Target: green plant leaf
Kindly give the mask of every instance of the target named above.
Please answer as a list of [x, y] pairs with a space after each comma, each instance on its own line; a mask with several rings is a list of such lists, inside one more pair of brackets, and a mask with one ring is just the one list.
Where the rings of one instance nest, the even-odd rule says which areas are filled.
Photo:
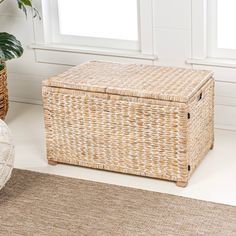
[[18, 2], [23, 2], [21, 3], [27, 6], [31, 6], [32, 8], [32, 1], [30, 0], [18, 0]]
[[19, 1], [18, 0], [18, 5], [19, 9], [21, 9], [24, 13], [27, 18], [27, 10], [25, 6]]
[[0, 58], [1, 62], [4, 61], [10, 60], [11, 59], [20, 57], [23, 53], [23, 49], [21, 44], [19, 40], [17, 40], [15, 36], [12, 35], [5, 32], [0, 32]]
[[39, 18], [40, 19], [41, 19], [40, 15], [37, 9], [33, 6], [32, 1], [33, 0], [16, 0], [19, 8], [20, 9], [23, 11], [27, 18], [27, 7], [31, 8], [33, 15], [34, 18], [38, 16]]

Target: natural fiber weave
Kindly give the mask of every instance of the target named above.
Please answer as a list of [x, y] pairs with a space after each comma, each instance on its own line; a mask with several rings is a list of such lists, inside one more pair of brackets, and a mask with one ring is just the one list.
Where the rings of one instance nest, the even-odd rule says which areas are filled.
[[121, 64], [117, 63], [93, 61], [92, 62], [86, 63], [73, 68], [57, 76], [43, 82], [44, 85], [54, 87], [76, 89], [85, 91], [106, 93], [146, 98], [150, 98], [171, 101], [187, 102], [206, 82], [212, 76], [211, 72], [204, 70], [193, 70], [180, 68], [166, 67], [160, 67], [149, 65]]
[[82, 180], [15, 169], [11, 179], [4, 189], [0, 193], [0, 235], [3, 236], [236, 236], [236, 206], [231, 206], [209, 202], [196, 200], [162, 193], [153, 192], [130, 188]]
[[6, 65], [3, 70], [0, 71], [0, 119], [2, 119], [4, 120], [8, 110], [8, 95], [7, 82], [7, 78]]
[[0, 190], [1, 190], [9, 179], [10, 178], [13, 167], [14, 159], [14, 149], [10, 132], [6, 124], [1, 120], [0, 121]]
[[43, 91], [44, 108], [48, 159], [53, 161], [127, 173], [159, 178], [180, 182], [187, 182], [191, 174], [201, 160], [206, 154], [213, 144], [213, 125], [214, 81], [210, 72], [142, 65], [130, 65], [100, 62], [91, 62], [72, 69], [58, 76], [44, 82]]

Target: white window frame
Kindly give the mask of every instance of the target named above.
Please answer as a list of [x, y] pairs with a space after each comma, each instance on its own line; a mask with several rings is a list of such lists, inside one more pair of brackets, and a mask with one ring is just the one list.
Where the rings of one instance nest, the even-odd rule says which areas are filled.
[[208, 0], [208, 17], [207, 15], [208, 23], [208, 56], [211, 57], [215, 58], [219, 58], [236, 59], [236, 50], [234, 49], [228, 49], [218, 48], [217, 43], [217, 36], [218, 38], [217, 31], [217, 20], [218, 22], [217, 15], [217, 1], [215, 0]]
[[[56, 27], [57, 33], [59, 29], [58, 24], [58, 13], [55, 9], [58, 0], [41, 0], [42, 12], [43, 17], [42, 21], [34, 21], [35, 35], [35, 44], [30, 46], [33, 48], [43, 48], [44, 45], [48, 50], [49, 46], [51, 49], [55, 48], [67, 51], [68, 49], [71, 51], [73, 46], [75, 51], [79, 51], [81, 47], [84, 49], [83, 47], [89, 48], [91, 45], [91, 50], [96, 51], [95, 47], [96, 49], [97, 47], [99, 52], [102, 48], [109, 53], [108, 54], [112, 52], [117, 49], [112, 47], [117, 40], [83, 37], [79, 37], [81, 41], [80, 45], [75, 45], [75, 41], [78, 42], [78, 37], [70, 36], [61, 37], [60, 40], [52, 33]], [[155, 57], [154, 54], [154, 49], [153, 40], [154, 36], [153, 31], [153, 0], [137, 0], [139, 5], [138, 4], [139, 12], [139, 45], [134, 45], [133, 42], [129, 42], [125, 40], [120, 40], [119, 46], [120, 52], [122, 55], [127, 53], [127, 57], [130, 51], [131, 58], [135, 54], [140, 56], [142, 55], [147, 58], [151, 56]], [[105, 42], [108, 46], [106, 49], [100, 46]], [[85, 41], [87, 45], [89, 41], [90, 46], [85, 46]], [[55, 41], [59, 41], [62, 43], [55, 43]], [[68, 38], [69, 40], [67, 44]]]
[[192, 48], [191, 59], [202, 60], [207, 58], [207, 0], [192, 0]]
[[[137, 41], [125, 40], [115, 39], [111, 39], [92, 37], [79, 36], [65, 35], [60, 34], [59, 18], [58, 5], [58, 0], [47, 0], [51, 2], [51, 9], [53, 9], [53, 11], [51, 11], [51, 18], [52, 26], [51, 30], [52, 34], [52, 40], [54, 43], [58, 43], [74, 45], [85, 46], [97, 47], [106, 48], [118, 49], [135, 50], [139, 50], [139, 40], [140, 36], [138, 34], [138, 39]], [[139, 12], [139, 0], [135, 0], [137, 1], [138, 10], [138, 14]], [[140, 30], [139, 23], [139, 14], [138, 16], [138, 30]]]
[[222, 49], [217, 50], [217, 37], [216, 39], [217, 33], [216, 28], [212, 27], [212, 20], [216, 20], [216, 11], [215, 6], [211, 6], [215, 0], [192, 0], [192, 19], [191, 26], [192, 30], [191, 41], [192, 46], [191, 51], [191, 58], [188, 58], [186, 62], [193, 65], [201, 65], [223, 67], [236, 68], [236, 56], [232, 50]]

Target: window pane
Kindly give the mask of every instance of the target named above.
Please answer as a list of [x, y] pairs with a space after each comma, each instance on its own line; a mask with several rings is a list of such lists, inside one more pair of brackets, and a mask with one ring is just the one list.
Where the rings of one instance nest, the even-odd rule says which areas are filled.
[[134, 40], [138, 40], [138, 28], [137, 5], [137, 0], [58, 0], [59, 22], [60, 33], [64, 35], [84, 36], [89, 37], [106, 38], [111, 39]]
[[236, 49], [236, 0], [218, 0], [217, 13], [217, 20], [218, 22], [217, 27], [218, 47], [218, 48], [229, 49]]

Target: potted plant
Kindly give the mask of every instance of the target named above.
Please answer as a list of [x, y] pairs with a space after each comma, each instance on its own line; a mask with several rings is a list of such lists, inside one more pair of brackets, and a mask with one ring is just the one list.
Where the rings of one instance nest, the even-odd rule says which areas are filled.
[[[6, 65], [6, 61], [9, 60], [20, 57], [23, 53], [23, 48], [20, 42], [15, 36], [10, 34], [6, 32], [0, 32], [0, 119], [4, 119], [7, 113], [8, 109], [8, 99], [7, 80]], [[40, 19], [40, 17], [36, 8], [34, 8], [32, 4], [32, 0], [16, 0], [16, 3], [19, 9], [23, 11], [26, 16], [27, 16], [27, 10], [32, 10], [33, 12], [33, 17], [39, 16]], [[6, 0], [0, 0], [0, 3], [4, 2]]]

